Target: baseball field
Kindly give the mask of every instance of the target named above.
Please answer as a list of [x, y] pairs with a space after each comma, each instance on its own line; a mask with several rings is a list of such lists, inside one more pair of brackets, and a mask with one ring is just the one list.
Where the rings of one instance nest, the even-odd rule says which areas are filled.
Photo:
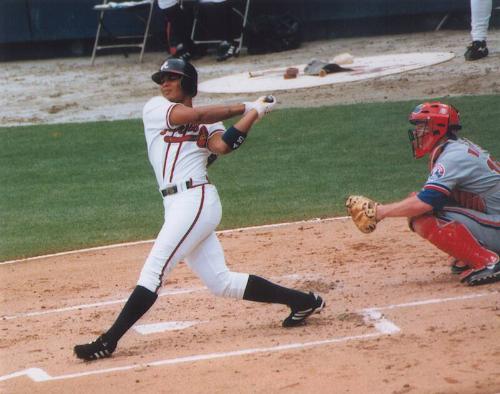
[[[242, 149], [215, 162], [209, 169], [210, 180], [218, 187], [224, 213], [219, 233], [230, 269], [262, 275], [281, 284], [321, 294], [328, 305], [321, 314], [312, 316], [304, 327], [282, 329], [281, 322], [288, 312], [285, 307], [214, 298], [184, 263], [179, 265], [167, 280], [153, 309], [125, 336], [112, 358], [88, 364], [71, 355], [74, 344], [92, 340], [111, 324], [133, 287], [163, 218], [161, 201], [147, 157], [141, 121], [137, 116], [95, 117], [90, 91], [85, 91], [84, 81], [68, 86], [76, 66], [80, 78], [97, 79], [98, 70], [82, 64], [89, 59], [52, 61], [60, 71], [61, 86], [47, 84], [47, 100], [42, 103], [33, 91], [3, 104], [0, 152], [0, 307], [2, 338], [0, 348], [0, 392], [13, 393], [119, 392], [168, 393], [290, 392], [304, 393], [500, 393], [499, 363], [500, 283], [468, 288], [450, 273], [448, 257], [411, 232], [403, 219], [385, 220], [372, 235], [361, 234], [345, 216], [344, 199], [350, 194], [364, 194], [383, 202], [394, 201], [420, 188], [427, 176], [427, 162], [412, 158], [407, 132], [407, 114], [421, 101], [439, 99], [457, 106], [462, 113], [463, 135], [489, 150], [493, 156], [500, 157], [500, 33], [491, 32], [492, 54], [478, 64], [465, 64], [461, 54], [465, 32], [439, 32], [432, 36], [442, 46], [437, 49], [457, 52], [457, 58], [442, 65], [332, 89], [327, 86], [310, 89], [300, 101], [301, 90], [278, 93], [279, 108], [256, 125]], [[144, 65], [135, 64], [135, 58], [105, 57], [100, 59], [102, 92], [95, 90], [94, 102], [104, 105], [112, 88], [119, 107], [120, 93], [137, 83], [134, 104], [128, 92], [121, 105], [139, 113], [145, 96], [155, 94], [152, 86], [143, 87], [162, 55], [150, 54]], [[404, 36], [380, 37], [313, 43], [284, 55], [290, 62], [306, 60], [326, 50], [344, 52], [348, 47], [366, 55], [381, 48], [401, 54], [409, 45], [428, 45], [430, 33]], [[8, 64], [2, 71], [12, 96], [18, 84], [30, 83], [22, 73], [25, 62]], [[235, 68], [274, 66], [272, 57], [243, 56], [232, 61]], [[109, 64], [122, 61], [130, 77], [125, 88], [117, 88]], [[226, 63], [217, 71], [213, 59], [201, 59], [201, 77], [215, 76], [230, 69]], [[22, 99], [46, 115], [15, 117], [17, 101]], [[250, 97], [200, 94], [200, 103], [242, 100]], [[29, 64], [43, 74], [50, 61]], [[71, 116], [80, 104], [80, 114]]]

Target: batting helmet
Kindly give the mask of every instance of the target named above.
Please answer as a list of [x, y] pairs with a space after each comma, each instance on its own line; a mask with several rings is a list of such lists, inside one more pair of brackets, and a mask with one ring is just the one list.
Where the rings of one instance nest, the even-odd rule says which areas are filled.
[[417, 127], [413, 129], [409, 130], [409, 136], [415, 158], [420, 158], [433, 149], [436, 144], [442, 137], [447, 136], [452, 138], [456, 138], [456, 132], [461, 129], [460, 118], [458, 110], [452, 106], [438, 102], [418, 104], [409, 116], [409, 122]]
[[162, 80], [165, 74], [170, 73], [178, 74], [182, 75], [181, 82], [181, 88], [183, 89], [184, 93], [192, 97], [196, 96], [197, 92], [198, 76], [197, 72], [194, 66], [188, 62], [178, 58], [169, 58], [164, 62], [160, 68], [160, 70], [152, 75], [152, 79], [155, 83], [160, 84], [162, 83]]

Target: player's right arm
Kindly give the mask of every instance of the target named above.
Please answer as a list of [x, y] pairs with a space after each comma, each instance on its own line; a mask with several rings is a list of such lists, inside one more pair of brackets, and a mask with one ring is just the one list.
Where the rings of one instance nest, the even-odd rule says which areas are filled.
[[433, 167], [423, 188], [417, 193], [411, 195], [405, 199], [395, 203], [383, 205], [381, 203], [377, 208], [376, 220], [381, 220], [387, 217], [415, 217], [424, 214], [433, 210], [438, 211], [442, 209], [449, 200], [450, 194], [460, 176], [461, 171], [460, 169], [461, 163], [465, 161], [461, 155], [445, 151]]
[[425, 213], [432, 211], [433, 206], [423, 201], [416, 195], [411, 195], [405, 199], [400, 201], [388, 204], [378, 204], [376, 212], [376, 217], [377, 221], [383, 220], [388, 217], [414, 217], [419, 216]]

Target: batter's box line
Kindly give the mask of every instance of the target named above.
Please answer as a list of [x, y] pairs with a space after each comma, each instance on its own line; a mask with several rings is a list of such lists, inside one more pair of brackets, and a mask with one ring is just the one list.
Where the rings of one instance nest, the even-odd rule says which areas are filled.
[[[81, 310], [93, 308], [99, 308], [119, 304], [124, 304], [128, 299], [115, 299], [113, 300], [102, 301], [88, 304], [80, 304], [66, 307], [27, 312], [21, 312], [11, 315], [6, 315], [0, 316], [0, 320], [9, 320], [21, 318], [50, 315], [50, 314], [63, 313], [76, 310]], [[159, 293], [159, 297], [169, 296], [199, 292], [209, 290], [204, 286], [190, 288], [172, 289], [165, 290]], [[317, 280], [322, 278], [322, 275], [310, 274], [289, 274], [281, 276], [273, 276], [271, 280], [291, 280], [295, 281], [300, 280]]]
[[214, 353], [195, 355], [162, 360], [152, 362], [144, 364], [137, 364], [105, 369], [95, 370], [83, 372], [56, 376], [52, 376], [40, 368], [30, 368], [5, 375], [0, 377], [0, 382], [10, 379], [23, 376], [27, 376], [35, 382], [41, 382], [63, 380], [78, 378], [93, 375], [104, 374], [114, 372], [118, 372], [136, 369], [143, 369], [149, 367], [153, 367], [209, 360], [262, 353], [267, 353], [308, 348], [333, 344], [356, 340], [364, 340], [371, 339], [385, 335], [379, 332], [350, 336], [300, 343], [295, 343], [270, 347], [254, 348], [225, 352]]
[[247, 355], [259, 353], [266, 353], [315, 347], [356, 340], [368, 340], [387, 335], [396, 334], [402, 330], [391, 321], [385, 318], [381, 311], [402, 308], [413, 307], [448, 302], [475, 299], [482, 297], [499, 294], [496, 290], [493, 292], [460, 296], [445, 298], [423, 300], [399, 304], [361, 309], [358, 313], [362, 315], [366, 323], [373, 324], [376, 332], [366, 334], [299, 343], [260, 348], [254, 348], [225, 352], [195, 355], [156, 361], [144, 364], [136, 364], [112, 368], [96, 370], [56, 376], [52, 376], [40, 368], [29, 368], [6, 375], [0, 377], [0, 382], [22, 376], [26, 376], [36, 382], [40, 382], [62, 380], [70, 379], [93, 375], [159, 366], [170, 365], [231, 357]]

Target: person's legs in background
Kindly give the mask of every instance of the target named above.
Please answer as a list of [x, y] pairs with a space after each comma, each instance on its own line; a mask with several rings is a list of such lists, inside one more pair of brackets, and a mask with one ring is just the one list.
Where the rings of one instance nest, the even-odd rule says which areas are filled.
[[471, 6], [471, 32], [472, 42], [470, 46], [468, 46], [464, 55], [466, 60], [471, 61], [480, 59], [487, 56], [489, 52], [486, 44], [487, 36], [487, 32], [492, 10], [492, 0], [471, 0], [470, 4]]
[[190, 37], [192, 21], [192, 14], [185, 8], [181, 8], [179, 4], [173, 6], [163, 10], [165, 21], [166, 36], [167, 40], [169, 53], [174, 57], [178, 57], [188, 61], [191, 59], [193, 52], [193, 44]]
[[222, 36], [223, 42], [219, 45], [217, 61], [224, 61], [232, 57], [237, 57], [239, 54], [239, 48], [238, 43], [234, 41], [236, 31], [241, 32], [242, 22], [232, 10], [232, 0], [227, 0], [219, 4], [220, 10], [219, 14], [222, 27]]

